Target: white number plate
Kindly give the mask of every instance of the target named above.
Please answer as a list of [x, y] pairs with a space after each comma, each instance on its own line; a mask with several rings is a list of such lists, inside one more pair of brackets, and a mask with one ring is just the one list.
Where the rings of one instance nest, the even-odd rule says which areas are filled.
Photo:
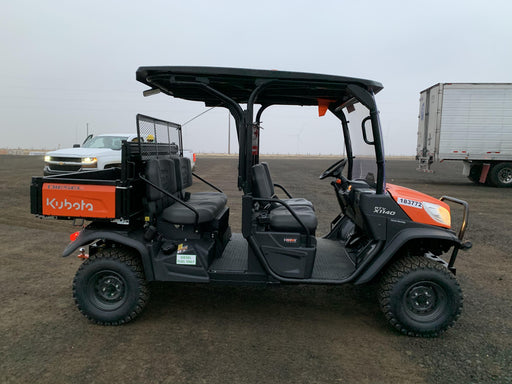
[[401, 198], [399, 197], [397, 200], [398, 204], [412, 207], [421, 209], [422, 207], [423, 209], [422, 202], [417, 201], [403, 198]]

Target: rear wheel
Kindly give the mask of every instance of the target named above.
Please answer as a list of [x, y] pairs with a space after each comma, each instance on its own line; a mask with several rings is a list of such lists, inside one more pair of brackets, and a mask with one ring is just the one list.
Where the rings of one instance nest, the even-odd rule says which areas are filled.
[[390, 265], [382, 277], [379, 295], [379, 303], [384, 314], [392, 326], [401, 332], [410, 336], [431, 337], [436, 337], [454, 324], [462, 310], [463, 299], [460, 287], [454, 276], [441, 264], [422, 256], [403, 257]]
[[490, 171], [489, 175], [489, 179], [492, 185], [498, 187], [512, 187], [512, 163], [498, 163], [493, 166]]
[[95, 323], [103, 325], [117, 325], [131, 321], [143, 310], [149, 298], [149, 292], [140, 260], [134, 252], [125, 248], [108, 248], [101, 250], [82, 263], [76, 274], [73, 284], [73, 295], [77, 306], [83, 315]]

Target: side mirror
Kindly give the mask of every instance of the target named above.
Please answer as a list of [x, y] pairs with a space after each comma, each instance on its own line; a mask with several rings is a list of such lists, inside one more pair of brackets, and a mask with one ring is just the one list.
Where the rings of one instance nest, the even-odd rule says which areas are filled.
[[79, 148], [80, 146], [80, 144], [73, 144], [73, 148]]
[[[369, 116], [364, 119], [363, 120], [361, 126], [362, 124], [362, 128], [363, 138], [366, 144], [370, 145], [374, 145], [375, 144], [374, 141], [370, 141], [367, 136], [366, 126], [366, 122], [371, 120], [371, 117]], [[373, 137], [372, 138], [373, 140]]]

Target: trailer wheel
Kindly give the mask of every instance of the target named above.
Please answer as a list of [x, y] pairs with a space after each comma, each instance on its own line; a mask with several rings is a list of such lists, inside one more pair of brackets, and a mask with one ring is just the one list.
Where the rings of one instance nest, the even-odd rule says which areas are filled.
[[512, 163], [498, 163], [493, 166], [490, 171], [489, 178], [492, 185], [498, 187], [512, 187]]
[[455, 277], [441, 264], [422, 256], [412, 256], [399, 259], [386, 270], [381, 280], [379, 295], [380, 308], [391, 325], [403, 334], [420, 337], [436, 337], [453, 325], [460, 315], [463, 304], [463, 298], [461, 289]]
[[140, 261], [134, 252], [126, 248], [107, 248], [100, 250], [82, 263], [76, 274], [73, 283], [73, 295], [76, 304], [81, 313], [94, 323], [102, 325], [119, 325], [133, 320], [141, 313], [149, 299], [149, 292]]

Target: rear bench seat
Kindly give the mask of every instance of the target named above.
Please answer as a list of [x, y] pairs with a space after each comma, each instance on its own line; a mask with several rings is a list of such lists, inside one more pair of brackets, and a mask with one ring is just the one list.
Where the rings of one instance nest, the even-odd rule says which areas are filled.
[[199, 202], [209, 201], [225, 205], [227, 204], [227, 196], [221, 192], [196, 192], [191, 194], [185, 191], [185, 189], [193, 185], [192, 176], [191, 163], [189, 158], [181, 157], [173, 157], [172, 159], [175, 165], [176, 174], [178, 190], [180, 191], [181, 197], [184, 201]]
[[[264, 204], [263, 211], [268, 211], [269, 226], [271, 230], [279, 232], [293, 232], [306, 233], [301, 224], [285, 206], [276, 202], [271, 202], [268, 204]], [[267, 163], [261, 163], [252, 166], [253, 182], [253, 193], [255, 197], [273, 199], [277, 199]], [[311, 235], [315, 234], [316, 229], [318, 222], [314, 210], [313, 205], [310, 201], [300, 198], [281, 199], [290, 208], [299, 218], [306, 227]]]
[[[147, 204], [150, 217], [154, 217], [157, 221], [162, 220], [171, 224], [182, 225], [192, 225], [196, 223], [196, 211], [198, 215], [197, 224], [203, 224], [213, 221], [221, 215], [226, 209], [226, 200], [219, 197], [209, 197], [205, 195], [200, 199], [183, 202], [177, 201], [166, 194], [147, 184]], [[165, 158], [160, 159], [151, 159], [146, 162], [146, 177], [149, 181], [180, 200], [182, 192], [178, 187], [178, 178], [176, 174], [176, 170], [175, 159]]]

